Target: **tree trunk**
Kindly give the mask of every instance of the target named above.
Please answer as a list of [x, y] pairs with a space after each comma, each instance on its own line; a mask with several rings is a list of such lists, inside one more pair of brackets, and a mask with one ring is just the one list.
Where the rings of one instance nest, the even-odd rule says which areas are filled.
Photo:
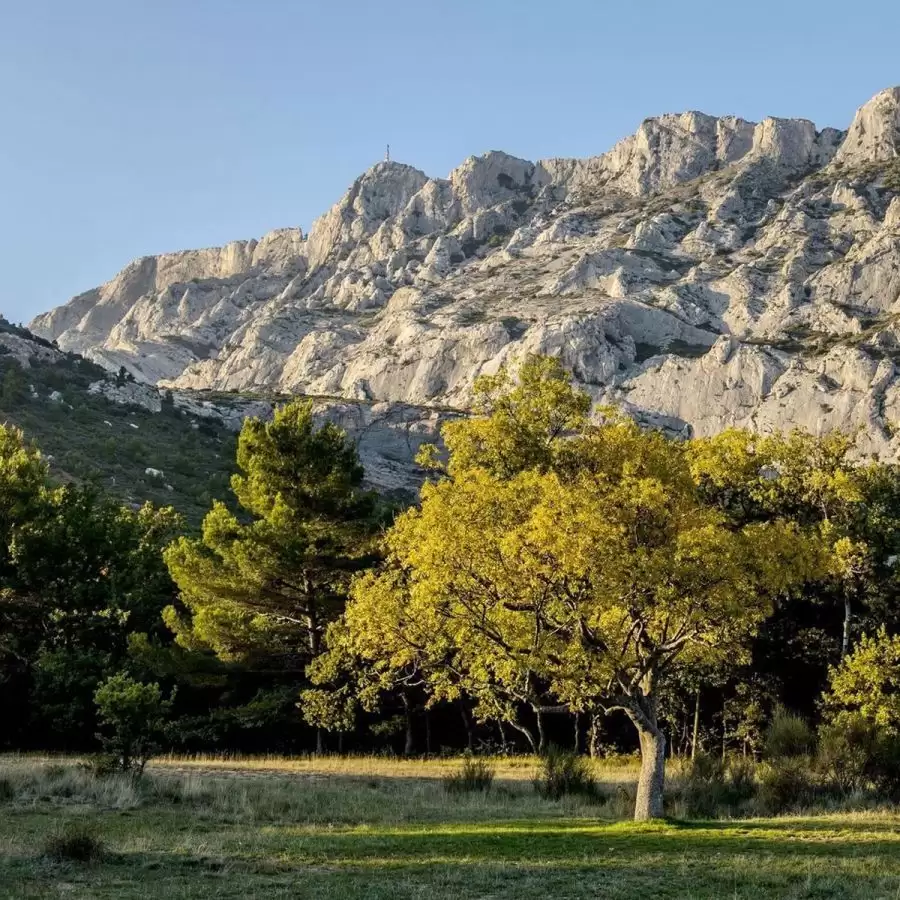
[[538, 746], [537, 751], [539, 755], [543, 755], [546, 751], [546, 738], [544, 724], [544, 713], [539, 709], [535, 708], [538, 736]]
[[[314, 604], [311, 604], [306, 616], [307, 624], [307, 638], [311, 659], [315, 659], [319, 655], [320, 647], [320, 638], [318, 626], [317, 611]], [[316, 756], [322, 756], [325, 752], [325, 742], [323, 729], [317, 727], [316, 732]]]
[[666, 751], [666, 739], [658, 720], [658, 697], [656, 691], [654, 675], [652, 671], [645, 674], [640, 686], [640, 692], [623, 702], [622, 707], [638, 731], [641, 755], [641, 766], [637, 789], [634, 819], [640, 821], [663, 818]]
[[845, 657], [849, 651], [851, 619], [852, 615], [851, 604], [849, 595], [845, 591], [844, 598], [844, 614], [842, 640], [841, 655], [841, 660]]
[[692, 760], [696, 759], [698, 744], [699, 725], [700, 703], [700, 694], [699, 689], [696, 691], [693, 724], [693, 728], [691, 750], [691, 758]]
[[408, 697], [404, 691], [401, 696], [404, 709], [405, 721], [405, 733], [404, 756], [409, 757], [413, 755], [415, 749], [412, 711]]
[[319, 655], [320, 647], [320, 641], [319, 626], [317, 612], [314, 605], [311, 605], [306, 617], [307, 631], [307, 638], [310, 654], [313, 659]]
[[685, 714], [684, 720], [679, 723], [681, 728], [677, 747], [673, 744], [670, 748], [670, 752], [672, 756], [684, 757], [690, 755], [691, 745], [691, 741], [689, 723], [689, 715]]
[[574, 743], [573, 748], [576, 755], [581, 755], [581, 718], [580, 713], [576, 712], [574, 715]]
[[641, 752], [641, 765], [634, 816], [636, 822], [662, 818], [665, 774], [665, 738], [661, 730], [655, 724], [651, 727], [650, 723], [634, 723], [638, 726]]
[[465, 700], [460, 699], [460, 711], [467, 735], [467, 748], [470, 752], [474, 750], [474, 728], [470, 713], [466, 707]]
[[592, 713], [589, 734], [589, 754], [592, 759], [599, 757], [599, 744], [600, 722], [600, 717], [598, 713]]
[[728, 735], [727, 728], [727, 700], [723, 698], [722, 715], [722, 738], [721, 757], [724, 761], [726, 757], [727, 751], [727, 739]]

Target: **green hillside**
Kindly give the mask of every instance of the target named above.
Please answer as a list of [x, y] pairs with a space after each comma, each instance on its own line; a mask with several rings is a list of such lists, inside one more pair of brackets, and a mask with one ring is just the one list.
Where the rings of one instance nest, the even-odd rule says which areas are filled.
[[[0, 318], [0, 354], [0, 422], [18, 425], [49, 459], [53, 474], [60, 479], [94, 483], [128, 503], [150, 501], [159, 505], [172, 505], [184, 515], [189, 524], [196, 526], [214, 498], [226, 499], [229, 494], [228, 483], [234, 464], [236, 435], [216, 419], [196, 419], [165, 402], [161, 413], [154, 413], [140, 406], [125, 406], [88, 391], [90, 384], [111, 376], [103, 368], [75, 354], [54, 352], [51, 344]], [[22, 359], [23, 340], [33, 352], [28, 360]], [[147, 475], [147, 469], [160, 470], [163, 476]]]

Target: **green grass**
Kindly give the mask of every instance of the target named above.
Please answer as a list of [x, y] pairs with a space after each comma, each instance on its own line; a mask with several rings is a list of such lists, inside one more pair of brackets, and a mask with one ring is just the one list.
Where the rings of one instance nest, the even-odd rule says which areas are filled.
[[[848, 814], [763, 820], [637, 824], [613, 820], [614, 806], [573, 800], [556, 803], [539, 798], [521, 777], [499, 778], [492, 793], [449, 797], [426, 764], [420, 770], [428, 776], [343, 774], [333, 761], [317, 775], [314, 764], [292, 777], [288, 768], [263, 774], [247, 769], [212, 775], [175, 774], [160, 766], [142, 786], [117, 777], [98, 781], [70, 766], [52, 767], [16, 760], [0, 763], [0, 775], [9, 779], [14, 796], [0, 804], [0, 896], [98, 898], [302, 897], [347, 900], [383, 898], [639, 898], [895, 898], [900, 896], [900, 817], [887, 813]], [[94, 829], [107, 850], [99, 863], [55, 863], [41, 853], [48, 837], [73, 821]]]

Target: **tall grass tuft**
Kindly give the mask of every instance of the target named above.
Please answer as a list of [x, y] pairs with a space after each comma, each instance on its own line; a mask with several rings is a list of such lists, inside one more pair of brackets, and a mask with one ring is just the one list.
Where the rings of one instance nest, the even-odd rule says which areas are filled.
[[488, 762], [470, 757], [466, 757], [460, 771], [446, 775], [443, 779], [443, 787], [448, 794], [486, 793], [491, 790], [496, 771]]
[[122, 774], [99, 778], [91, 771], [73, 762], [66, 765], [11, 760], [5, 761], [0, 770], [0, 780], [6, 784], [7, 788], [0, 787], [0, 800], [24, 803], [66, 801], [76, 800], [83, 803], [95, 804], [104, 808], [131, 809], [141, 805], [142, 799], [139, 788], [130, 777]]
[[94, 827], [82, 822], [70, 822], [46, 838], [43, 847], [43, 855], [56, 862], [72, 862], [89, 863], [99, 861], [105, 854], [105, 846]]
[[551, 746], [541, 760], [540, 771], [534, 782], [535, 789], [542, 797], [559, 801], [562, 797], [578, 795], [593, 798], [597, 798], [597, 786], [590, 769], [590, 764], [586, 758], [564, 750]]
[[684, 781], [683, 798], [687, 815], [692, 818], [716, 818], [723, 815], [734, 815], [754, 797], [756, 790], [756, 775], [754, 762], [737, 757], [727, 762], [721, 758], [700, 754], [691, 762]]

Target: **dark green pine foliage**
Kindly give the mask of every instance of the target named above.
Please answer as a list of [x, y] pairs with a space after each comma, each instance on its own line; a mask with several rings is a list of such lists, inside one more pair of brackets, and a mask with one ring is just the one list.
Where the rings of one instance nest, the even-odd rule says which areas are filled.
[[292, 672], [301, 677], [306, 664], [319, 653], [325, 627], [341, 613], [351, 575], [371, 564], [379, 511], [375, 496], [362, 488], [363, 471], [355, 446], [341, 429], [329, 423], [316, 426], [311, 403], [297, 401], [280, 408], [270, 423], [248, 419], [240, 435], [237, 456], [239, 473], [232, 478], [232, 489], [243, 512], [237, 516], [218, 501], [205, 518], [200, 539], [181, 538], [165, 551], [165, 559], [181, 593], [181, 609], [168, 609], [166, 619], [184, 647], [212, 650], [223, 661], [239, 661], [251, 667]]

